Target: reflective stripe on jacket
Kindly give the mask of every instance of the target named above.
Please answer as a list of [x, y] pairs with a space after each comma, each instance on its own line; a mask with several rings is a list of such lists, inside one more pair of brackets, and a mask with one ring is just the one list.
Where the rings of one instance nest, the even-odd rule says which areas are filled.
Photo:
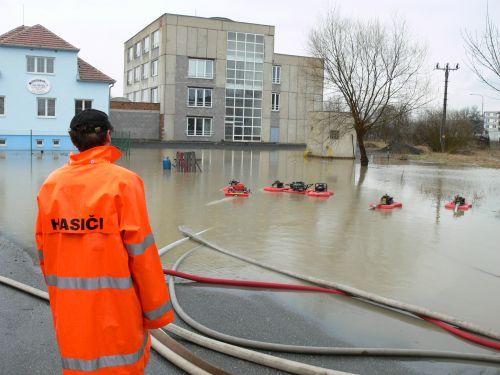
[[40, 263], [48, 288], [55, 329], [65, 374], [142, 373], [148, 359], [150, 343], [148, 329], [160, 327], [172, 322], [174, 317], [160, 259], [149, 222], [145, 199], [143, 182], [137, 174], [113, 164], [122, 154], [113, 146], [99, 146], [77, 154], [71, 154], [69, 163], [50, 174], [38, 193], [38, 213], [36, 235]]

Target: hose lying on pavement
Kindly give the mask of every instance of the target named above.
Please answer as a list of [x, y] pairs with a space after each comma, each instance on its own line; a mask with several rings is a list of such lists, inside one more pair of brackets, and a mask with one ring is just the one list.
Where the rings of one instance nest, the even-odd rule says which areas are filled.
[[185, 347], [165, 333], [162, 329], [155, 329], [150, 331], [151, 335], [162, 344], [180, 356], [186, 359], [191, 363], [210, 374], [217, 375], [229, 375], [231, 374], [217, 367], [195, 355]]
[[[178, 367], [190, 374], [203, 375], [212, 373], [206, 371], [194, 364], [190, 362], [169, 348], [154, 337], [152, 337], [152, 346], [155, 351]], [[47, 292], [41, 290], [19, 282], [3, 276], [0, 276], [0, 283], [7, 285], [49, 302], [49, 297]], [[206, 362], [200, 359], [197, 359], [196, 363]], [[226, 374], [225, 371], [219, 374]], [[177, 347], [181, 345], [177, 342]], [[166, 334], [162, 332], [164, 336]], [[215, 371], [213, 374], [217, 374]]]
[[169, 324], [163, 328], [170, 333], [178, 336], [184, 339], [194, 343], [228, 355], [280, 370], [295, 374], [306, 375], [332, 375], [351, 374], [349, 373], [327, 369], [266, 354], [250, 350], [202, 336], [173, 324]]
[[248, 257], [236, 254], [200, 237], [192, 230], [184, 226], [180, 226], [179, 229], [184, 235], [189, 237], [195, 241], [211, 248], [219, 252], [244, 261], [276, 272], [285, 275], [314, 284], [330, 288], [341, 290], [362, 301], [377, 304], [412, 313], [413, 315], [423, 316], [444, 322], [477, 334], [495, 339], [500, 341], [500, 333], [494, 331], [490, 329], [486, 329], [472, 323], [441, 313], [432, 311], [425, 308], [405, 303], [384, 297], [335, 282], [320, 279], [303, 275], [286, 270], [280, 269], [274, 266], [260, 262]]
[[[330, 347], [303, 346], [272, 343], [259, 341], [242, 338], [229, 335], [216, 331], [203, 325], [192, 318], [183, 310], [178, 301], [175, 290], [174, 282], [169, 282], [169, 290], [172, 304], [177, 315], [190, 326], [206, 335], [231, 344], [258, 349], [272, 351], [306, 354], [314, 354], [356, 356], [418, 357], [476, 361], [483, 362], [500, 363], [500, 355], [495, 355], [443, 351], [408, 349], [376, 348], [352, 348]], [[182, 262], [195, 250], [200, 247], [196, 247], [179, 258], [172, 268], [175, 272]]]
[[[262, 288], [284, 290], [307, 291], [333, 294], [337, 294], [349, 296], [349, 294], [340, 290], [315, 286], [266, 282], [250, 280], [237, 280], [213, 278], [199, 276], [173, 270], [164, 269], [163, 273], [171, 276], [175, 276], [203, 283], [222, 285], [241, 286], [255, 288]], [[423, 316], [419, 316], [420, 318], [445, 330], [468, 341], [497, 350], [500, 350], [500, 343], [477, 336], [458, 328], [437, 320]]]
[[[327, 369], [281, 358], [249, 350], [224, 343], [219, 343], [213, 340], [188, 331], [171, 323], [165, 327], [166, 330], [201, 346], [239, 358], [277, 369], [300, 375], [350, 375], [348, 373]], [[199, 359], [196, 362], [200, 367], [188, 361], [168, 348], [154, 337], [162, 338], [162, 334], [154, 333], [152, 340], [152, 346], [154, 350], [180, 368], [191, 374], [201, 375], [210, 374], [216, 374], [219, 372], [208, 372], [204, 370], [209, 368], [201, 364], [205, 360]], [[42, 299], [49, 301], [48, 293], [8, 278], [0, 276], [0, 282]], [[224, 374], [223, 370], [217, 369], [221, 374]], [[212, 364], [212, 369], [216, 369]]]

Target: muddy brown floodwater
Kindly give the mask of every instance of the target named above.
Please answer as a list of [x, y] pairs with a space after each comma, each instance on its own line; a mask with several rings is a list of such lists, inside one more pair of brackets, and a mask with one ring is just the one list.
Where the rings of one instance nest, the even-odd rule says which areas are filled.
[[[158, 248], [181, 238], [178, 226], [185, 225], [197, 231], [212, 228], [202, 236], [229, 250], [290, 271], [337, 282], [387, 297], [449, 314], [500, 332], [500, 299], [498, 295], [500, 284], [500, 170], [484, 168], [447, 167], [406, 162], [388, 163], [386, 159], [374, 160], [366, 170], [353, 160], [304, 159], [302, 151], [196, 150], [203, 173], [183, 173], [162, 169], [162, 159], [167, 156], [175, 158], [173, 149], [132, 149], [130, 155], [121, 159], [119, 164], [140, 173], [145, 183], [150, 216]], [[484, 351], [413, 319], [344, 298], [320, 297], [310, 294], [277, 293], [276, 298], [333, 330], [339, 338], [358, 346], [384, 346], [434, 348], [443, 350]], [[68, 155], [63, 153], [30, 154], [25, 152], [8, 152], [0, 154], [0, 233], [23, 247], [35, 258], [34, 229], [37, 191], [49, 172], [67, 162]], [[284, 277], [201, 247], [181, 266], [184, 271], [208, 276], [257, 279], [265, 281], [289, 281]], [[280, 193], [263, 192], [262, 188], [278, 179], [284, 181], [326, 182], [335, 195], [327, 199]], [[233, 178], [243, 182], [253, 191], [249, 198], [226, 198], [220, 190]], [[368, 209], [370, 203], [376, 202], [385, 192], [403, 203], [403, 208], [386, 211]], [[472, 210], [456, 213], [443, 207], [456, 193], [465, 196], [473, 205]], [[171, 266], [180, 253], [197, 245], [190, 241], [162, 257], [166, 266]]]

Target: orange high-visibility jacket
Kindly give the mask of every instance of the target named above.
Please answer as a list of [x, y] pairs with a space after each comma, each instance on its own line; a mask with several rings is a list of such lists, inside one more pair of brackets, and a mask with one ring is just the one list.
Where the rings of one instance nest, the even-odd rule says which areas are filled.
[[56, 335], [60, 350], [64, 374], [142, 374], [149, 357], [150, 340], [148, 329], [161, 327], [173, 321], [174, 316], [161, 263], [148, 218], [143, 181], [133, 172], [112, 163], [122, 155], [119, 150], [111, 146], [99, 146], [77, 154], [72, 153], [68, 164], [51, 173], [40, 189], [38, 196], [38, 213], [36, 235], [40, 263], [48, 288]]

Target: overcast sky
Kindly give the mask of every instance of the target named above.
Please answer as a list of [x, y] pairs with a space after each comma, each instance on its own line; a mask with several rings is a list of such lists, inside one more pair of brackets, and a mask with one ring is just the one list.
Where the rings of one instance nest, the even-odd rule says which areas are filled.
[[[480, 111], [482, 98], [484, 99], [484, 110], [500, 110], [500, 95], [479, 82], [467, 66], [461, 30], [478, 31], [484, 30], [487, 0], [340, 0], [336, 1], [320, 0], [253, 0], [249, 1], [227, 0], [145, 0], [141, 1], [123, 0], [88, 0], [84, 1], [64, 0], [0, 0], [0, 35], [23, 24], [23, 3], [24, 7], [24, 25], [41, 24], [81, 50], [79, 56], [117, 81], [112, 90], [112, 96], [121, 96], [123, 87], [123, 50], [124, 42], [164, 13], [170, 13], [206, 17], [226, 17], [236, 21], [275, 25], [275, 52], [289, 54], [308, 55], [307, 40], [309, 32], [324, 11], [336, 4], [344, 16], [367, 19], [374, 18], [389, 22], [394, 15], [405, 19], [414, 39], [427, 44], [428, 50], [428, 64], [432, 81], [432, 106], [442, 106], [444, 87], [444, 72], [431, 70], [436, 63], [460, 64], [460, 70], [450, 73], [448, 92], [449, 108], [456, 108], [475, 105]], [[490, 16], [500, 25], [500, 0], [489, 0]]]

